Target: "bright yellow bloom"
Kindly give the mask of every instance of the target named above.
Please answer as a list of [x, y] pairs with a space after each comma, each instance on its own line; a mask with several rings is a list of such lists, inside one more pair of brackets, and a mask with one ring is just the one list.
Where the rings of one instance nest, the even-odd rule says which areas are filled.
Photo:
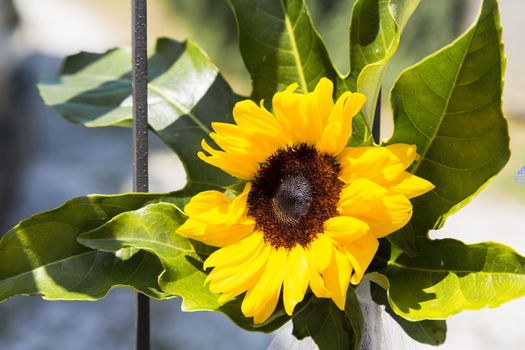
[[352, 128], [352, 119], [365, 103], [365, 95], [346, 92], [333, 104], [333, 84], [323, 77], [313, 92], [305, 94], [294, 93], [298, 86], [294, 84], [273, 96], [273, 113], [249, 100], [237, 103], [232, 113], [236, 124], [212, 123], [213, 131], [210, 136], [222, 150], [214, 149], [203, 140], [202, 147], [207, 153], [199, 152], [198, 156], [203, 160], [246, 182], [243, 192], [233, 199], [217, 191], [207, 191], [196, 194], [184, 209], [188, 219], [178, 230], [179, 234], [220, 248], [205, 260], [204, 268], [213, 268], [206, 280], [212, 292], [221, 294], [220, 301], [224, 302], [246, 292], [242, 305], [242, 312], [256, 323], [262, 323], [273, 313], [281, 293], [286, 313], [291, 315], [296, 305], [302, 301], [309, 286], [316, 297], [331, 298], [340, 309], [344, 309], [348, 283], [359, 284], [378, 247], [378, 239], [403, 227], [411, 218], [412, 206], [409, 199], [433, 189], [432, 183], [405, 171], [417, 157], [415, 145], [397, 144], [387, 146], [347, 147]]

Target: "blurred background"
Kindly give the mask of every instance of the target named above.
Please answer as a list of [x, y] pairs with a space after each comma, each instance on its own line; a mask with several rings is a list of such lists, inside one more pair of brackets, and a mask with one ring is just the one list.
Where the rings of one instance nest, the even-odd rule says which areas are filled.
[[[130, 0], [0, 0], [0, 235], [22, 219], [36, 212], [57, 206], [69, 198], [90, 193], [111, 193], [128, 192], [131, 188], [131, 130], [117, 128], [89, 129], [66, 122], [42, 103], [35, 87], [38, 77], [55, 74], [64, 56], [84, 50], [102, 52], [112, 47], [130, 44]], [[504, 108], [510, 123], [512, 157], [507, 166], [469, 205], [450, 218], [442, 230], [432, 233], [433, 237], [454, 237], [470, 243], [494, 240], [511, 246], [525, 256], [524, 224], [522, 218], [525, 213], [525, 183], [516, 180], [516, 174], [525, 164], [525, 71], [524, 1], [506, 0], [500, 3], [507, 62]], [[16, 297], [0, 304], [0, 350], [54, 349], [131, 349], [134, 345], [134, 294], [126, 290], [115, 290], [101, 302], [46, 302], [37, 297]], [[157, 0], [149, 2], [149, 40], [151, 46], [157, 37], [166, 36], [181, 40], [190, 38], [204, 48], [238, 93], [250, 94], [249, 78], [237, 48], [235, 22], [225, 0]], [[222, 316], [209, 313], [180, 313], [178, 300], [152, 302], [152, 329], [153, 349], [266, 349], [274, 335], [253, 334], [239, 330]], [[479, 1], [461, 0], [422, 1], [405, 32], [400, 48], [389, 68], [384, 91], [388, 91], [395, 77], [404, 68], [451, 41], [468, 27], [477, 14]], [[447, 343], [441, 349], [521, 349], [524, 342], [525, 302], [525, 297], [495, 309], [464, 313], [450, 318]], [[353, 0], [308, 0], [315, 23], [325, 40], [334, 61], [341, 72], [348, 72], [348, 23]], [[151, 191], [170, 191], [183, 187], [185, 178], [177, 158], [152, 137], [150, 161]], [[386, 94], [383, 94], [383, 137], [387, 139], [393, 128]], [[426, 349], [431, 347], [415, 346], [413, 348]]]

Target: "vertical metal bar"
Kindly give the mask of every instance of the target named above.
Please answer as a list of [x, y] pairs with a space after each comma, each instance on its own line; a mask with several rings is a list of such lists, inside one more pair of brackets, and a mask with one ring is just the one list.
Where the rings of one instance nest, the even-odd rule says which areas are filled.
[[[148, 131], [147, 84], [148, 80], [147, 63], [147, 0], [132, 0], [132, 73], [133, 77], [132, 84], [133, 106], [133, 147], [134, 151], [133, 174], [133, 191], [138, 192], [148, 192]], [[150, 310], [149, 299], [145, 296], [139, 293], [137, 294], [136, 337], [136, 350], [150, 350]]]
[[372, 130], [372, 135], [374, 140], [376, 144], [380, 144], [380, 131], [381, 111], [381, 101], [382, 93], [380, 89], [378, 96], [375, 112]]

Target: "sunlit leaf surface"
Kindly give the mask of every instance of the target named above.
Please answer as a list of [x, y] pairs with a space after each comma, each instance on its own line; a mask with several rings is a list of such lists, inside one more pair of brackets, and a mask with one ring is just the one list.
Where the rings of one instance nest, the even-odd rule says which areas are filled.
[[507, 122], [502, 113], [502, 95], [504, 62], [498, 8], [495, 0], [484, 0], [480, 16], [474, 26], [453, 43], [402, 73], [393, 87], [391, 98], [395, 121], [394, 133], [388, 143], [403, 143], [416, 144], [420, 157], [410, 170], [417, 175], [430, 181], [436, 186], [434, 190], [422, 196], [413, 199], [414, 213], [411, 222], [400, 233], [393, 236], [393, 242], [404, 247], [415, 247], [414, 236], [425, 236], [429, 229], [441, 227], [447, 217], [468, 203], [485, 184], [503, 168], [510, 156]]
[[525, 295], [525, 259], [512, 249], [500, 244], [489, 242], [470, 245], [451, 239], [428, 241], [421, 245], [421, 257], [411, 257], [404, 253], [392, 260], [384, 271], [391, 283], [388, 293], [390, 305], [396, 313], [409, 320], [416, 321], [426, 319], [444, 319], [463, 310], [475, 310], [488, 307], [496, 307], [508, 301]]
[[[194, 184], [229, 185], [235, 182], [233, 178], [216, 168], [208, 166], [195, 156], [201, 149], [200, 140], [209, 136], [211, 121], [232, 122], [231, 112], [234, 104], [239, 100], [206, 55], [196, 45], [189, 41], [182, 43], [167, 39], [159, 39], [149, 58], [148, 65], [148, 98], [149, 124], [152, 130], [172, 149], [179, 155], [187, 171], [188, 182]], [[127, 48], [112, 49], [104, 54], [80, 53], [67, 58], [58, 77], [42, 80], [39, 89], [44, 101], [68, 120], [90, 127], [117, 126], [131, 126], [132, 110], [131, 85], [131, 50]]]

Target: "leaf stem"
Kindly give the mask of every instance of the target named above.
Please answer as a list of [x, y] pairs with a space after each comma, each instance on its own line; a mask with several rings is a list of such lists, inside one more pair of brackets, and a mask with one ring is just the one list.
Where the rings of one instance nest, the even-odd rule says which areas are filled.
[[303, 93], [308, 93], [308, 86], [305, 79], [304, 72], [297, 45], [294, 32], [289, 17], [287, 13], [284, 5], [281, 0], [282, 9], [283, 8], [285, 24], [286, 30], [290, 39], [291, 48], [292, 50], [292, 54], [294, 57], [299, 78], [299, 83]]

